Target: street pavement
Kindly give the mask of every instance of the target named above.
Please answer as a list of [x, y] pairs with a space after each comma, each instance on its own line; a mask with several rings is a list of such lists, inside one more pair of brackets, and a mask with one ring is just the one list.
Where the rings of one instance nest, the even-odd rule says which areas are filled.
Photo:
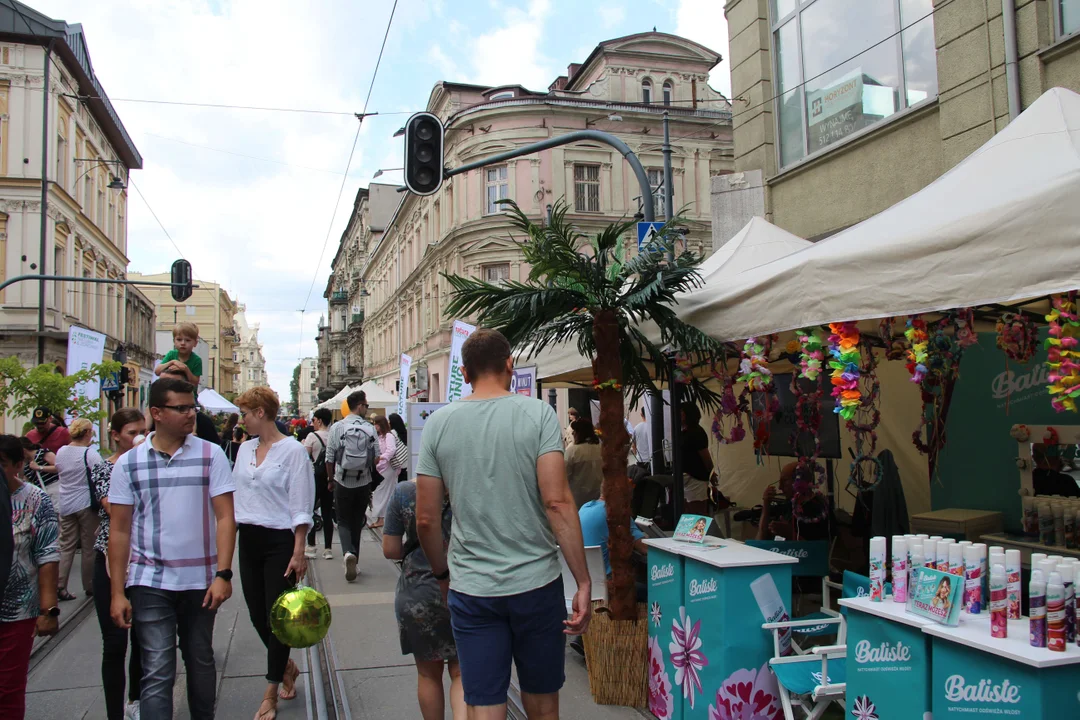
[[[394, 609], [394, 591], [399, 573], [395, 564], [383, 558], [377, 532], [365, 531], [358, 566], [361, 574], [355, 583], [345, 582], [339, 546], [335, 543], [333, 560], [311, 559], [312, 583], [326, 594], [334, 611], [328, 647], [335, 684], [347, 705], [351, 719], [419, 718], [416, 696], [416, 672], [410, 656], [401, 655]], [[28, 683], [27, 720], [103, 718], [105, 713], [100, 677], [100, 630], [92, 607], [86, 607], [82, 617], [76, 617], [81, 600], [62, 604], [66, 623], [59, 638], [42, 645], [33, 655]], [[226, 719], [253, 717], [265, 688], [265, 651], [248, 619], [239, 582], [235, 584], [233, 597], [219, 610], [215, 626], [214, 643], [219, 679], [217, 718]], [[589, 691], [587, 672], [581, 657], [568, 648], [566, 659], [567, 682], [561, 694], [561, 717], [606, 720], [636, 720], [650, 716], [634, 709], [593, 705]], [[301, 670], [296, 700], [279, 702], [279, 718], [316, 718], [305, 651], [292, 652]], [[175, 719], [184, 720], [190, 717], [186, 704], [183, 665], [178, 655], [178, 678], [174, 694]], [[69, 587], [81, 588], [76, 558]], [[448, 693], [449, 676], [444, 681]]]

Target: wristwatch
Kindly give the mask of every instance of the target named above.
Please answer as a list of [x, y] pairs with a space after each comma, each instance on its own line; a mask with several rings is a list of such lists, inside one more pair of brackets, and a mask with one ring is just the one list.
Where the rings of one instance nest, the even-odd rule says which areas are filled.
[[233, 575], [233, 571], [230, 569], [223, 569], [225, 570], [220, 570], [216, 573], [216, 577], [223, 579], [227, 582], [231, 582]]
[[433, 575], [437, 581], [442, 581], [448, 579], [450, 576], [450, 571], [448, 567], [446, 570], [441, 573]]
[[60, 608], [55, 605], [47, 609], [39, 609], [39, 616], [46, 616], [55, 618], [59, 617], [60, 613]]

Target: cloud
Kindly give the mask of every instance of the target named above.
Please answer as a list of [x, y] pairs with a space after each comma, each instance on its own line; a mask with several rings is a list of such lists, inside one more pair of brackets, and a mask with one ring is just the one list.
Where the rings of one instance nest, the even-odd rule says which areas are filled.
[[529, 0], [524, 9], [515, 7], [501, 9], [503, 20], [498, 27], [470, 39], [465, 39], [462, 49], [471, 63], [461, 81], [486, 85], [520, 84], [531, 89], [544, 90], [557, 76], [556, 65], [541, 52], [544, 25], [551, 13], [551, 0]]
[[709, 84], [727, 96], [731, 96], [730, 64], [728, 56], [728, 28], [724, 10], [724, 3], [720, 0], [680, 0], [676, 12], [676, 34], [698, 42], [722, 55], [722, 61], [710, 74]]
[[443, 77], [449, 80], [459, 76], [459, 72], [457, 64], [443, 51], [440, 45], [437, 44], [432, 46], [428, 53], [428, 59], [435, 63], [437, 69], [439, 70]]
[[619, 25], [624, 21], [626, 14], [625, 8], [620, 5], [602, 5], [597, 8], [597, 12], [600, 17], [602, 27], [606, 30], [611, 29]]

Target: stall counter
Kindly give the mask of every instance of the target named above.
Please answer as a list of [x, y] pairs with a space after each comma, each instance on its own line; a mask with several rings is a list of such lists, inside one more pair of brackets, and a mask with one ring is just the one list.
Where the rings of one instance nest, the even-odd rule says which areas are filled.
[[734, 686], [749, 687], [780, 709], [776, 679], [766, 665], [773, 654], [772, 635], [761, 629], [763, 622], [787, 618], [791, 602], [791, 567], [798, 559], [748, 546], [740, 542], [709, 537], [702, 546], [665, 538], [644, 540], [649, 549], [649, 706], [655, 716], [677, 720], [715, 717]]

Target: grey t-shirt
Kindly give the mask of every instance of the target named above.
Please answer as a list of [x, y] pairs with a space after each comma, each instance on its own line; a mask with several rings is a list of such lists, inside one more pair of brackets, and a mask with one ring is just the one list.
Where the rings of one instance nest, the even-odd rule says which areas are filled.
[[486, 400], [462, 399], [432, 413], [423, 429], [417, 474], [441, 478], [448, 491], [453, 514], [449, 554], [452, 590], [477, 597], [498, 597], [523, 593], [546, 585], [560, 576], [556, 541], [544, 508], [535, 468], [539, 457], [550, 452], [562, 452], [561, 428], [554, 410], [542, 401], [514, 394]]

